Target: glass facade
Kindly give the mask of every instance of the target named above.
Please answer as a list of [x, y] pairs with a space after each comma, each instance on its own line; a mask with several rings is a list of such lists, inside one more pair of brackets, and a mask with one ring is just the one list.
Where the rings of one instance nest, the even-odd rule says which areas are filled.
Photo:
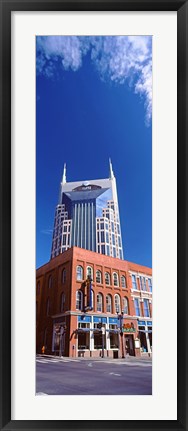
[[55, 257], [69, 248], [75, 246], [118, 258], [123, 259], [123, 253], [121, 233], [117, 195], [116, 185], [117, 184], [111, 168], [111, 177], [103, 180], [94, 180], [82, 182], [67, 183], [64, 176], [61, 185], [59, 202], [56, 208], [51, 253], [51, 258]]

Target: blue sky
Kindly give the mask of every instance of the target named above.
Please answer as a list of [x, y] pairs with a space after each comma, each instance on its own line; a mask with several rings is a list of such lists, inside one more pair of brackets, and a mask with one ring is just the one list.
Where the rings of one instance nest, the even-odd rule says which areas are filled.
[[114, 173], [116, 177], [118, 194], [122, 235], [125, 259], [151, 267], [152, 263], [152, 106], [152, 50], [150, 37], [59, 37], [37, 37], [36, 112], [37, 119], [36, 136], [36, 190], [37, 202], [36, 225], [36, 263], [38, 267], [50, 260], [50, 256], [55, 207], [58, 201], [59, 188], [64, 164], [67, 163], [67, 181], [86, 180], [109, 177], [109, 156], [112, 161]]

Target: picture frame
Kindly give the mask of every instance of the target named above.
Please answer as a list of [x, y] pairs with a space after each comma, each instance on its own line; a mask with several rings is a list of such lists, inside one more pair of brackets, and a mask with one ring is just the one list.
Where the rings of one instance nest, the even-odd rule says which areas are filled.
[[[171, 0], [162, 2], [157, 0], [143, 1], [134, 0], [130, 1], [97, 1], [93, 2], [81, 1], [55, 1], [49, 0], [33, 1], [11, 1], [1, 0], [0, 5], [1, 51], [0, 62], [1, 66], [0, 83], [1, 87], [0, 116], [1, 120], [0, 127], [1, 133], [0, 158], [1, 168], [0, 195], [1, 246], [0, 250], [1, 256], [1, 285], [0, 289], [1, 295], [1, 322], [0, 329], [1, 333], [0, 378], [1, 385], [0, 400], [0, 422], [2, 430], [39, 429], [97, 429], [151, 429], [155, 430], [168, 429], [178, 430], [182, 429], [187, 430], [187, 365], [186, 361], [187, 341], [187, 326], [186, 313], [188, 304], [186, 295], [187, 275], [186, 261], [187, 253], [187, 217], [186, 170], [188, 166], [188, 158], [186, 146], [188, 116], [187, 111], [187, 96], [188, 92], [187, 83], [188, 41], [187, 33], [188, 25], [188, 1]], [[139, 420], [129, 421], [98, 421], [76, 421], [72, 420], [66, 421], [26, 420], [11, 420], [11, 11], [81, 11], [83, 10], [94, 11], [177, 11], [178, 29], [177, 37], [178, 43], [177, 69], [178, 75], [178, 90], [177, 94], [178, 106], [178, 143], [177, 147], [178, 163], [178, 278], [177, 282], [178, 288], [177, 314], [178, 318], [178, 350], [177, 421], [155, 421]]]

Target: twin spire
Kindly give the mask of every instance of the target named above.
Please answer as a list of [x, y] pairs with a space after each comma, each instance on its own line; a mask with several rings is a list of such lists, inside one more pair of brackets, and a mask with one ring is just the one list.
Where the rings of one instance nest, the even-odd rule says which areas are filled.
[[[110, 173], [109, 178], [112, 179], [114, 178], [114, 175], [112, 165], [111, 159], [109, 157], [109, 161]], [[64, 163], [64, 166], [62, 180], [62, 184], [65, 184], [66, 182], [66, 163]]]
[[64, 168], [63, 172], [62, 181], [63, 184], [66, 183], [66, 163], [64, 163]]

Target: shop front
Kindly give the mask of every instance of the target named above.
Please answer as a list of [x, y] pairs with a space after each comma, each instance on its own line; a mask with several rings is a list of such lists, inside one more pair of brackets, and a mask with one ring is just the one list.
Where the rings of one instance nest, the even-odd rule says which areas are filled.
[[89, 315], [81, 315], [77, 317], [77, 325], [75, 343], [75, 356], [82, 357], [104, 357], [119, 358], [127, 356], [125, 355], [136, 356], [140, 356], [140, 349], [136, 348], [135, 347], [136, 328], [133, 322], [123, 324], [122, 328], [120, 328], [120, 324], [117, 317], [113, 317]]
[[152, 353], [152, 321], [142, 320], [138, 320], [138, 329], [140, 344], [141, 355], [147, 354], [150, 356]]

